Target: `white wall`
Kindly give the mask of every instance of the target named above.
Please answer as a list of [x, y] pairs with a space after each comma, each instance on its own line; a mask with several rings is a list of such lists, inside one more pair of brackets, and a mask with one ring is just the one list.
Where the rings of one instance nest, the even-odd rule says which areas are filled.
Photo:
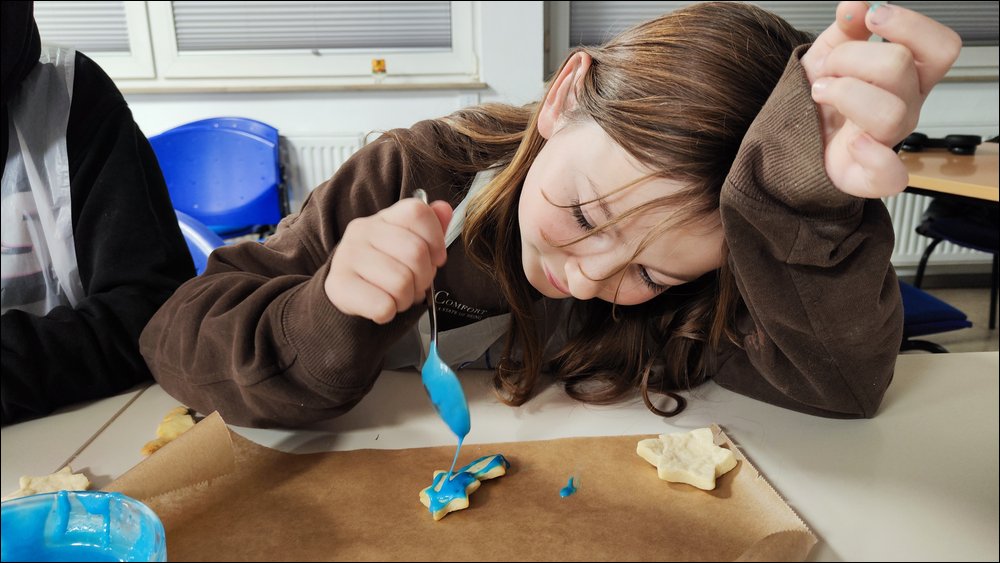
[[948, 134], [971, 134], [980, 135], [987, 139], [1000, 134], [1000, 91], [997, 80], [989, 82], [945, 82], [938, 84], [928, 97], [923, 107], [917, 130], [932, 136], [942, 136]]

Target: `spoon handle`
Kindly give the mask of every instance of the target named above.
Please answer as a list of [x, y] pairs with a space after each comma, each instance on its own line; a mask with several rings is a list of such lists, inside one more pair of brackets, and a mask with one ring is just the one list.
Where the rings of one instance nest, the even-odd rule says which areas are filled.
[[[431, 343], [436, 342], [437, 334], [436, 307], [434, 301], [434, 286], [432, 281], [426, 293], [426, 299], [429, 310], [430, 338]], [[414, 191], [413, 197], [419, 199], [424, 203], [429, 205], [427, 194], [424, 190], [419, 188]]]

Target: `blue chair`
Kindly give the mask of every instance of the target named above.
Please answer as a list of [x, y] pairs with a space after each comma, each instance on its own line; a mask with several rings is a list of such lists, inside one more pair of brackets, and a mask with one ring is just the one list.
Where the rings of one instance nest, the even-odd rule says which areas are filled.
[[240, 117], [225, 117], [201, 120], [176, 127], [149, 139], [163, 172], [174, 208], [191, 216], [225, 239], [255, 233], [263, 235], [271, 231], [288, 212], [287, 198], [282, 180], [278, 130], [264, 123]]
[[225, 241], [214, 232], [192, 217], [180, 211], [175, 210], [180, 228], [187, 244], [194, 263], [197, 275], [201, 275], [205, 270], [208, 257], [215, 248], [225, 245]]
[[967, 328], [972, 326], [965, 313], [928, 293], [900, 280], [899, 285], [903, 304], [904, 320], [903, 338], [899, 351], [920, 350], [937, 353], [946, 353], [949, 351], [939, 344], [924, 340], [914, 339], [916, 337]]

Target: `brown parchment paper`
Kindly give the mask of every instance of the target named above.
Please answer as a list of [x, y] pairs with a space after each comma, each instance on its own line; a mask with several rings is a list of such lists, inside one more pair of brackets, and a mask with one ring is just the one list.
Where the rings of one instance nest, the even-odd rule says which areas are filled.
[[[485, 454], [502, 453], [512, 464], [506, 476], [487, 481], [470, 498], [470, 507], [435, 522], [418, 499], [419, 491], [430, 484], [434, 470], [447, 470], [455, 451], [453, 447], [394, 450], [365, 450], [298, 455], [267, 449], [230, 432], [218, 415], [212, 415], [108, 486], [147, 503], [160, 517], [166, 528], [168, 555], [170, 561], [458, 560], [621, 561], [667, 560], [744, 561], [804, 561], [817, 539], [716, 425], [716, 442], [735, 451], [739, 463], [709, 491], [658, 480], [656, 469], [635, 454], [637, 441], [651, 436], [596, 437], [463, 446], [459, 466]], [[558, 493], [572, 474], [576, 479], [577, 493], [562, 499]]]

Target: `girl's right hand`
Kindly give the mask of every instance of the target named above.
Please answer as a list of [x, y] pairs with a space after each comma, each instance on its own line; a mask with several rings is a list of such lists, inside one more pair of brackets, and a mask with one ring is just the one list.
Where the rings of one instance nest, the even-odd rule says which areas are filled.
[[363, 317], [380, 324], [386, 324], [424, 298], [438, 268], [444, 265], [447, 257], [444, 233], [454, 210], [444, 201], [433, 201], [429, 206], [414, 198], [406, 198], [372, 216], [352, 220], [347, 226], [343, 236], [331, 260], [331, 266], [324, 285], [325, 291], [332, 304], [345, 314]]

